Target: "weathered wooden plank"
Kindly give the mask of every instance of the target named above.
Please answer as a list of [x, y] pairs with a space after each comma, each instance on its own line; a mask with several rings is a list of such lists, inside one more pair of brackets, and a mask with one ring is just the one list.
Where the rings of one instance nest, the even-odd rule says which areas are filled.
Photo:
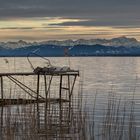
[[[66, 71], [68, 72], [56, 71], [58, 72], [54, 71], [56, 72], [42, 73], [38, 73], [41, 75], [51, 75], [55, 76], [66, 75], [79, 75], [79, 71]], [[39, 75], [37, 73], [31, 72], [18, 72], [14, 73], [0, 73], [0, 76], [26, 76], [35, 75]]]

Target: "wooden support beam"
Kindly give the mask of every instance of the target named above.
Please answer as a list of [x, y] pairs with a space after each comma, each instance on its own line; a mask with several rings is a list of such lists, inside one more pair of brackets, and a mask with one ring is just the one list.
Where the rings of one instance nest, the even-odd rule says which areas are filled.
[[44, 79], [45, 89], [45, 95], [47, 100], [48, 98], [48, 94], [49, 94], [52, 81], [53, 76], [53, 74], [49, 80], [48, 87], [47, 86], [47, 82], [46, 75], [44, 75]]
[[[21, 84], [13, 79], [12, 80], [11, 76], [6, 76], [19, 87], [29, 95], [33, 98], [37, 99], [36, 98], [36, 97], [32, 95], [29, 91], [24, 88], [26, 87], [22, 85], [24, 84]], [[29, 88], [28, 87], [28, 89], [29, 89]], [[33, 92], [34, 92], [34, 91], [33, 90]]]
[[[24, 84], [12, 76], [6, 76], [15, 83], [17, 83], [21, 86], [23, 86], [23, 88], [26, 88], [35, 94], [38, 94], [36, 92], [29, 87]], [[43, 99], [45, 98], [40, 95], [39, 96], [39, 97]]]
[[44, 122], [45, 126], [45, 128], [44, 126], [46, 133], [46, 140], [48, 139], [48, 95], [47, 82], [46, 75], [44, 75], [44, 80], [45, 94], [45, 99], [46, 97], [45, 104], [45, 116], [44, 114], [45, 119], [44, 117], [45, 123]]
[[40, 82], [40, 75], [38, 73], [37, 78], [37, 101], [39, 98], [39, 94]]
[[60, 82], [59, 91], [59, 96], [61, 102], [62, 94], [62, 79], [63, 79], [61, 74], [60, 78]]
[[3, 94], [3, 78], [4, 77], [0, 76], [0, 80], [1, 88], [1, 99], [3, 100], [4, 95]]
[[38, 73], [37, 78], [37, 98], [36, 96], [37, 104], [37, 130], [39, 134], [40, 126], [40, 116], [39, 103], [39, 95], [40, 81], [40, 75]]
[[73, 81], [70, 93], [70, 99], [73, 93], [74, 86], [76, 81], [77, 76], [75, 74], [74, 79], [74, 81]]
[[47, 82], [46, 75], [44, 75], [44, 82], [45, 92], [45, 96], [47, 102], [48, 95], [47, 84]]
[[[59, 107], [59, 114], [60, 120], [59, 118], [60, 123], [60, 127], [61, 127], [62, 123], [62, 115], [63, 117], [62, 112], [62, 101], [61, 103], [62, 95], [62, 82], [63, 78], [61, 74], [60, 78], [60, 82], [59, 91], [59, 100], [60, 98]], [[62, 128], [60, 128], [60, 129], [61, 129]]]
[[[64, 71], [66, 72], [60, 71], [53, 72], [49, 73], [51, 72], [45, 73], [40, 73], [40, 75], [45, 75], [43, 74], [48, 75], [58, 76], [62, 75], [66, 76], [67, 75], [73, 75], [73, 76], [75, 75], [79, 76], [79, 71], [77, 70], [72, 70], [70, 71]], [[18, 72], [14, 73], [0, 73], [0, 76], [26, 76], [35, 75], [39, 75], [37, 73], [31, 72]]]
[[[68, 126], [72, 125], [70, 124], [71, 116], [71, 95], [70, 97], [71, 92], [70, 87], [71, 89], [70, 82], [70, 76], [68, 75], [67, 79], [68, 77], [68, 87], [69, 91], [68, 89], [68, 94], [69, 100], [68, 98], [69, 102], [68, 115]], [[70, 129], [67, 130], [70, 131]], [[70, 128], [70, 127], [69, 126], [69, 128]]]

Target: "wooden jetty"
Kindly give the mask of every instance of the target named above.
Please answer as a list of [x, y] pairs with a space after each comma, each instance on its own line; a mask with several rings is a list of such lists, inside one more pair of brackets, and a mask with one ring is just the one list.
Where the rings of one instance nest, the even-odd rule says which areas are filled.
[[[74, 99], [73, 101], [73, 92], [76, 79], [79, 75], [79, 71], [77, 70], [72, 70], [68, 67], [48, 67], [40, 68], [42, 67], [38, 67], [32, 72], [27, 72], [5, 73], [0, 73], [0, 94], [1, 122], [1, 126], [3, 126], [3, 118], [4, 120], [3, 113], [4, 113], [3, 108], [7, 106], [16, 105], [24, 105], [33, 104], [35, 107], [35, 116], [36, 116], [35, 120], [37, 125], [36, 127], [38, 135], [44, 136], [49, 139], [59, 137], [61, 140], [63, 132], [67, 134], [74, 131], [77, 129], [71, 130], [70, 126], [71, 127], [80, 125], [79, 121], [76, 125], [75, 121], [79, 118], [77, 114], [74, 114], [74, 109], [73, 109], [75, 101]], [[26, 98], [5, 98], [5, 94], [7, 94], [4, 89], [6, 88], [4, 84], [6, 78], [13, 83], [27, 94], [29, 95], [30, 99]], [[17, 77], [27, 77], [34, 76], [36, 79], [36, 86], [35, 84], [36, 89], [37, 90], [33, 89], [28, 85], [27, 85], [18, 79]], [[59, 85], [57, 93], [57, 98], [54, 98], [50, 95], [52, 94], [50, 90], [51, 88], [52, 81], [54, 77], [58, 77], [58, 85]], [[41, 84], [39, 84], [43, 81], [44, 88], [43, 93], [43, 96], [40, 92]], [[2, 127], [0, 128], [1, 130], [0, 131], [2, 131]], [[77, 128], [78, 131], [80, 129], [78, 128]], [[11, 122], [11, 124], [15, 124], [13, 123]], [[78, 111], [75, 112], [78, 113]]]
[[[73, 90], [77, 75], [78, 77], [79, 75], [79, 71], [75, 70], [71, 70], [68, 68], [64, 70], [63, 68], [62, 68], [58, 70], [57, 69], [56, 67], [46, 68], [47, 67], [43, 68], [38, 67], [33, 71], [35, 72], [26, 72], [8, 73], [0, 73], [0, 90], [1, 92], [0, 105], [10, 104], [22, 104], [23, 101], [23, 104], [28, 103], [33, 103], [39, 101], [37, 102], [42, 102], [46, 101], [44, 99], [48, 100], [48, 95], [47, 95], [49, 91], [49, 87], [51, 86], [52, 78], [56, 76], [60, 78], [59, 97], [58, 99], [49, 99], [49, 100], [54, 102], [55, 101], [69, 101], [61, 98], [61, 91], [64, 90], [68, 90], [69, 92], [69, 100], [70, 100]], [[4, 82], [3, 78], [6, 77], [9, 79], [24, 91], [28, 93], [34, 100], [24, 99], [11, 99], [10, 98], [11, 102], [9, 102], [9, 99], [4, 99]], [[32, 90], [32, 89], [21, 82], [17, 79], [15, 78], [18, 76], [33, 76], [33, 75], [37, 77], [37, 89], [36, 91]], [[39, 93], [40, 85], [40, 76], [44, 76], [45, 91], [46, 97], [42, 97]], [[68, 87], [63, 87], [62, 85], [64, 75], [66, 78], [66, 75], [68, 79], [67, 84], [68, 82]], [[46, 76], [51, 76], [51, 78], [48, 85], [48, 89], [47, 90], [47, 85]], [[74, 77], [74, 79], [72, 85], [70, 85], [70, 77]], [[31, 91], [32, 93], [32, 94], [30, 93]]]

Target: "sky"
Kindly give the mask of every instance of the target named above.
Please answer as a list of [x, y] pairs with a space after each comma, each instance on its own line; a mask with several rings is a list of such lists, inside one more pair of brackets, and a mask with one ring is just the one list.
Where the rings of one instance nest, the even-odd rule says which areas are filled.
[[78, 39], [107, 38], [112, 38], [122, 36], [133, 37], [140, 41], [140, 0], [0, 0], [0, 41], [16, 41], [20, 40], [31, 41], [57, 40], [74, 39], [72, 40]]

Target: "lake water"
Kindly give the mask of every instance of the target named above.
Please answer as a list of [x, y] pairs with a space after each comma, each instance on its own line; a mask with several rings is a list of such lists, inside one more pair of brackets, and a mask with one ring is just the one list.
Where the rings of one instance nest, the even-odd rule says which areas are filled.
[[[80, 70], [80, 78], [76, 79], [83, 82], [83, 92], [82, 90], [84, 104], [86, 104], [86, 110], [87, 110], [92, 114], [93, 107], [96, 96], [95, 112], [94, 115], [96, 122], [98, 126], [103, 125], [103, 117], [105, 112], [108, 108], [108, 102], [110, 101], [114, 101], [115, 99], [117, 105], [120, 101], [121, 102], [119, 106], [120, 112], [120, 116], [122, 116], [121, 111], [123, 112], [124, 107], [124, 103], [127, 107], [126, 109], [125, 107], [126, 113], [126, 118], [131, 112], [131, 108], [130, 104], [133, 103], [130, 101], [133, 101], [135, 118], [135, 124], [138, 132], [139, 131], [140, 123], [140, 67], [140, 58], [138, 57], [69, 57], [62, 57], [64, 58], [58, 57], [57, 58], [51, 57], [53, 58], [49, 58], [49, 59], [54, 66], [69, 66], [73, 69]], [[28, 72], [32, 71], [31, 67], [26, 58], [0, 58], [0, 66], [1, 64], [0, 71], [1, 73], [6, 72]], [[39, 58], [32, 58], [30, 59], [34, 67], [47, 65], [45, 61]], [[125, 126], [127, 127], [128, 126], [127, 121], [126, 122]], [[78, 81], [76, 85], [77, 87], [78, 85]]]
[[[53, 66], [69, 66], [73, 69], [80, 70], [80, 75], [81, 79], [83, 82], [83, 91], [84, 95], [89, 96], [91, 96], [96, 93], [100, 94], [103, 96], [101, 98], [105, 96], [112, 91], [116, 93], [117, 96], [128, 97], [130, 97], [135, 91], [135, 96], [138, 101], [139, 97], [140, 85], [140, 58], [138, 57], [79, 57], [73, 58], [75, 57], [69, 58], [65, 57], [61, 58], [62, 57], [59, 57], [55, 58], [49, 58]], [[0, 66], [1, 64], [0, 71], [1, 73], [6, 72], [31, 72], [32, 70], [26, 58], [0, 58]], [[47, 62], [39, 58], [32, 58], [30, 59], [34, 67], [41, 66], [45, 66]], [[90, 97], [89, 99], [88, 103], [89, 101], [90, 103]], [[8, 63], [5, 62], [8, 61]]]

